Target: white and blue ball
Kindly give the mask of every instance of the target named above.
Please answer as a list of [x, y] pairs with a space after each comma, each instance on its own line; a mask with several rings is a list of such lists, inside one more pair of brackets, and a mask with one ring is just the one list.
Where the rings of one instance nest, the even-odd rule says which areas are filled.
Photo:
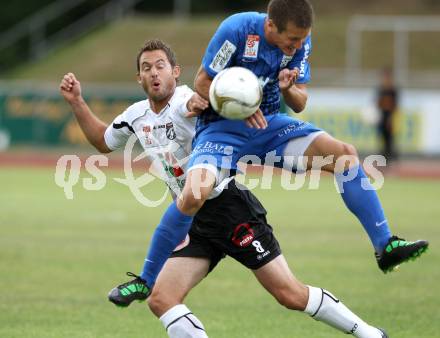
[[241, 120], [245, 119], [256, 112], [262, 102], [263, 92], [258, 79], [252, 71], [242, 67], [231, 67], [223, 70], [215, 76], [209, 90], [209, 100], [214, 110], [220, 115], [225, 118], [233, 120]]

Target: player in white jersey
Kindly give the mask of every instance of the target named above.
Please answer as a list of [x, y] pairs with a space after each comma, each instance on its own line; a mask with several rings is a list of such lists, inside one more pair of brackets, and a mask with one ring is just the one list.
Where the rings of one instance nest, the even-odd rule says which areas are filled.
[[[179, 195], [184, 184], [186, 173], [186, 166], [191, 150], [191, 142], [195, 133], [196, 117], [188, 117], [190, 107], [194, 110], [199, 110], [206, 106], [207, 102], [185, 85], [175, 87], [174, 92], [162, 109], [154, 108], [151, 98], [133, 104], [120, 114], [106, 130], [104, 136], [105, 145], [112, 151], [124, 147], [131, 136], [135, 134], [145, 152], [146, 157], [153, 167], [154, 172], [165, 181], [174, 198]], [[216, 197], [221, 191], [223, 186], [232, 179], [226, 178], [217, 185], [210, 198]]]
[[129, 137], [135, 134], [141, 145], [144, 149], [149, 161], [154, 167], [155, 172], [163, 178], [174, 195], [178, 195], [183, 184], [185, 176], [185, 168], [186, 160], [191, 151], [191, 143], [187, 140], [192, 140], [194, 133], [195, 119], [185, 117], [188, 111], [187, 103], [194, 94], [192, 90], [186, 86], [179, 86], [161, 111], [154, 111], [149, 99], [135, 103], [113, 121], [112, 125], [107, 128], [104, 137], [105, 142], [110, 150], [115, 150], [125, 146]]
[[[295, 278], [289, 269], [265, 216], [266, 212], [259, 202], [249, 191], [238, 188], [232, 180], [219, 197], [209, 200], [196, 216], [190, 233], [191, 241], [175, 252], [163, 268], [149, 298], [149, 307], [160, 318], [170, 337], [207, 337], [204, 327], [198, 318], [182, 303], [188, 292], [205, 277], [226, 253], [252, 270], [259, 281], [280, 303], [290, 309], [302, 311], [346, 333], [365, 338], [387, 337], [382, 331], [367, 324], [354, 314], [328, 291], [303, 284]], [[197, 112], [207, 107], [207, 102], [185, 86], [177, 87], [177, 79], [180, 71], [170, 48], [159, 40], [150, 40], [141, 50], [137, 59], [139, 81], [149, 98], [131, 106], [108, 126], [94, 115], [82, 97], [80, 84], [72, 72], [65, 75], [60, 86], [61, 93], [70, 105], [81, 127], [89, 141], [100, 151], [106, 153], [123, 146], [131, 135], [135, 134], [144, 148], [146, 154], [159, 163], [166, 174], [165, 181], [178, 196], [185, 170], [185, 159], [190, 152], [194, 129], [194, 120], [188, 117], [190, 111]], [[128, 306], [134, 299], [145, 300], [150, 294], [151, 290], [142, 277], [133, 274], [134, 279], [115, 288], [109, 293], [109, 299], [117, 305]]]

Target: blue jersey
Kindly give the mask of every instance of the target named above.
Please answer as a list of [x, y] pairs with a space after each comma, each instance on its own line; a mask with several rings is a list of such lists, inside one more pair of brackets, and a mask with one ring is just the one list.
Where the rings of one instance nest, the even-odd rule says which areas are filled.
[[[223, 69], [234, 66], [239, 66], [249, 69], [258, 77], [263, 88], [263, 100], [259, 108], [267, 115], [279, 113], [280, 105], [280, 91], [278, 81], [279, 71], [285, 68], [291, 69], [299, 68], [300, 73], [296, 82], [302, 84], [310, 81], [310, 69], [308, 58], [311, 52], [311, 39], [310, 34], [306, 39], [301, 49], [297, 50], [293, 56], [287, 56], [277, 47], [268, 43], [265, 38], [264, 31], [264, 23], [268, 14], [253, 12], [245, 12], [230, 16], [223, 21], [212, 38], [205, 53], [202, 63], [203, 68], [212, 78]], [[199, 117], [198, 126], [202, 126], [209, 122], [223, 119], [210, 108]]]

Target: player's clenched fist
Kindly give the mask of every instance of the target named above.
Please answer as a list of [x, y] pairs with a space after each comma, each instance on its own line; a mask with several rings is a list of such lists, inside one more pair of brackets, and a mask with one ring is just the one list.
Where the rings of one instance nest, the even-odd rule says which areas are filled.
[[279, 81], [279, 86], [282, 91], [287, 90], [292, 87], [295, 83], [299, 75], [299, 69], [297, 68], [292, 69], [292, 70], [286, 68], [282, 70], [281, 70], [278, 77]]
[[78, 81], [73, 73], [67, 73], [63, 78], [61, 81], [60, 86], [60, 91], [66, 101], [71, 102], [81, 97], [81, 89], [80, 82]]
[[209, 102], [196, 93], [193, 94], [193, 95], [187, 103], [187, 107], [188, 111], [186, 117], [194, 117], [199, 115], [203, 112], [202, 111], [209, 107]]

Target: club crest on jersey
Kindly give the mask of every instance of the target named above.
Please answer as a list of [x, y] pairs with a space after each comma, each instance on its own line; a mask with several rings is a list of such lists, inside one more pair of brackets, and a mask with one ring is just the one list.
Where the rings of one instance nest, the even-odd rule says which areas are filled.
[[283, 55], [283, 57], [281, 61], [280, 67], [281, 69], [285, 68], [288, 64], [293, 58], [293, 56]]
[[170, 122], [166, 124], [166, 135], [169, 140], [174, 140], [176, 137], [176, 135], [173, 124], [174, 123]]
[[260, 39], [259, 35], [248, 35], [247, 38], [245, 50], [243, 56], [246, 58], [251, 58], [256, 59], [258, 54], [259, 43]]

